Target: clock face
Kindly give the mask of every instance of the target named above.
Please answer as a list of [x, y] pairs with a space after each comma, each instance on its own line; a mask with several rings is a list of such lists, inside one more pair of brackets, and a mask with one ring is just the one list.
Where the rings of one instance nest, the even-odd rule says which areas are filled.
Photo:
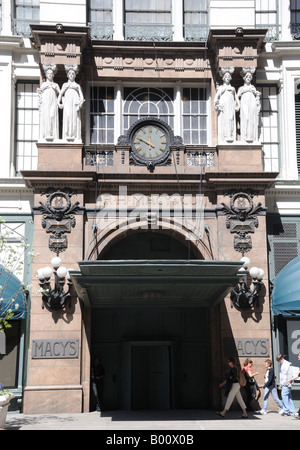
[[168, 148], [168, 137], [167, 133], [163, 128], [158, 126], [155, 124], [145, 124], [133, 133], [132, 142], [133, 149], [140, 159], [149, 161], [156, 160], [160, 158], [164, 155]]

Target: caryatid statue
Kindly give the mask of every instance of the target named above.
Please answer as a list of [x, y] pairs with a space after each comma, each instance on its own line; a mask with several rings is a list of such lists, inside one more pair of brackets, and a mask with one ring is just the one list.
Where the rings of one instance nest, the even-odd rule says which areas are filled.
[[225, 67], [220, 69], [219, 73], [223, 80], [223, 84], [218, 87], [214, 103], [215, 108], [218, 113], [218, 144], [228, 144], [236, 141], [236, 113], [239, 109], [239, 104], [235, 88], [230, 84], [234, 70], [234, 67]]
[[248, 143], [254, 143], [258, 141], [258, 135], [259, 115], [261, 108], [261, 102], [260, 100], [261, 94], [251, 83], [255, 69], [256, 68], [246, 68], [248, 67], [242, 69], [241, 74], [244, 80], [244, 85], [239, 88], [237, 94], [240, 104], [240, 117], [241, 137], [241, 141]]
[[62, 139], [71, 142], [81, 142], [81, 109], [84, 102], [84, 99], [80, 85], [74, 81], [79, 70], [77, 65], [65, 65], [65, 69], [67, 74], [68, 82], [64, 83], [58, 98], [58, 104], [59, 108], [63, 109], [63, 122]]
[[57, 71], [57, 68], [55, 64], [44, 64], [43, 67], [46, 79], [37, 90], [38, 96], [38, 101], [40, 116], [39, 139], [43, 141], [51, 142], [59, 138], [59, 132], [58, 109], [57, 100], [60, 90], [58, 84], [53, 81], [55, 75]]

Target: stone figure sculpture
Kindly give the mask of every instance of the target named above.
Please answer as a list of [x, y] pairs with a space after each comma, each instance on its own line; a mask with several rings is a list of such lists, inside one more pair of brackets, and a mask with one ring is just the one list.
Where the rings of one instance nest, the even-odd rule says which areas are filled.
[[43, 67], [46, 79], [37, 90], [38, 96], [38, 101], [40, 116], [40, 121], [39, 136], [40, 140], [45, 140], [50, 142], [54, 140], [59, 138], [58, 111], [57, 98], [60, 93], [60, 89], [57, 83], [53, 81], [55, 75], [57, 71], [57, 68], [55, 64], [44, 64]]
[[68, 77], [68, 82], [64, 83], [58, 98], [58, 104], [59, 108], [63, 109], [63, 122], [62, 139], [71, 142], [81, 142], [81, 109], [84, 102], [84, 99], [80, 85], [74, 81], [78, 72], [78, 65], [65, 65], [65, 69]]
[[258, 141], [258, 131], [259, 115], [261, 107], [260, 97], [261, 95], [251, 83], [253, 76], [254, 71], [255, 73], [255, 68], [243, 68], [241, 72], [241, 76], [243, 76], [244, 81], [244, 85], [239, 88], [238, 91], [237, 96], [240, 102], [240, 115], [241, 137], [241, 141], [249, 143], [253, 143]]
[[234, 67], [228, 67], [224, 68], [221, 68], [219, 73], [223, 80], [223, 85], [218, 87], [214, 103], [215, 108], [218, 112], [218, 144], [224, 144], [233, 143], [236, 139], [236, 113], [239, 109], [239, 104], [235, 88], [231, 86], [230, 82], [232, 78], [231, 76], [234, 71]]

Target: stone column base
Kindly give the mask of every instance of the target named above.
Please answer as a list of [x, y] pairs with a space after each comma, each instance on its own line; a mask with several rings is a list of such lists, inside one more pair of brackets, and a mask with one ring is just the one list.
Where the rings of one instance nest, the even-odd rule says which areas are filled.
[[23, 414], [47, 414], [70, 413], [82, 413], [82, 398], [83, 394], [81, 385], [64, 385], [60, 386], [29, 386], [24, 389], [24, 401]]
[[37, 169], [43, 171], [81, 171], [83, 166], [82, 165], [82, 153], [83, 143], [37, 143], [38, 153], [38, 165]]

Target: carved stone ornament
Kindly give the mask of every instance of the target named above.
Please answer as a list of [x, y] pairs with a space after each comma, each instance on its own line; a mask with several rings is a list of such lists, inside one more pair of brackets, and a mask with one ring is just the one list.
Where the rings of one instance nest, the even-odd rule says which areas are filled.
[[59, 85], [53, 81], [54, 77], [57, 72], [57, 66], [54, 64], [42, 64], [46, 79], [37, 90], [38, 96], [38, 101], [40, 117], [39, 126], [39, 137], [40, 141], [52, 142], [59, 139], [59, 123], [57, 99], [60, 92]]
[[71, 205], [71, 197], [76, 193], [68, 189], [52, 192], [48, 191], [41, 194], [46, 195], [47, 199], [46, 203], [39, 202], [40, 204], [39, 210], [43, 213], [42, 226], [46, 231], [46, 233], [51, 233], [49, 240], [49, 249], [58, 255], [67, 249], [68, 245], [68, 240], [66, 234], [71, 232], [71, 229], [75, 227], [76, 221], [74, 214], [79, 210], [79, 201]]
[[78, 65], [70, 65], [66, 64], [65, 69], [67, 74], [68, 82], [64, 83], [60, 92], [57, 100], [59, 108], [63, 110], [63, 120], [62, 139], [69, 142], [81, 142], [81, 110], [85, 100], [82, 91], [81, 86], [75, 82], [75, 78], [79, 71]]
[[257, 216], [260, 212], [264, 211], [268, 208], [263, 207], [260, 202], [256, 205], [254, 205], [253, 200], [255, 194], [251, 193], [239, 192], [230, 194], [230, 206], [228, 206], [224, 203], [221, 203], [223, 206], [222, 210], [226, 216], [226, 226], [230, 231], [232, 233], [238, 235], [234, 237], [234, 249], [239, 252], [244, 256], [245, 253], [251, 250], [252, 246], [251, 236], [247, 235], [254, 232], [258, 225], [258, 220]]
[[251, 83], [253, 76], [255, 72], [255, 67], [246, 67], [242, 68], [241, 75], [244, 81], [244, 85], [239, 88], [237, 94], [238, 99], [240, 103], [240, 113], [241, 135], [241, 141], [252, 144], [253, 143], [258, 142], [258, 136], [259, 116], [261, 108], [261, 94]]
[[223, 85], [220, 85], [217, 90], [214, 102], [214, 106], [218, 114], [218, 144], [228, 144], [236, 141], [236, 113], [239, 109], [239, 104], [235, 88], [230, 84], [234, 71], [234, 67], [227, 67], [225, 68], [221, 68], [219, 74], [223, 81]]

